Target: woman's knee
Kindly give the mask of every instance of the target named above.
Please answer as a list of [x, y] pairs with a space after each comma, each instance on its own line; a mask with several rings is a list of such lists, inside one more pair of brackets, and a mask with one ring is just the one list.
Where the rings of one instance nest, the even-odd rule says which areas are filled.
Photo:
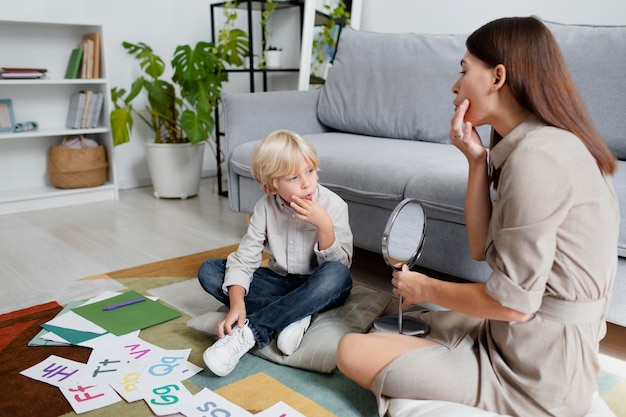
[[336, 355], [337, 366], [342, 372], [346, 373], [350, 365], [350, 361], [356, 356], [355, 354], [357, 351], [358, 345], [358, 341], [360, 334], [354, 333], [348, 333], [341, 337], [338, 344]]

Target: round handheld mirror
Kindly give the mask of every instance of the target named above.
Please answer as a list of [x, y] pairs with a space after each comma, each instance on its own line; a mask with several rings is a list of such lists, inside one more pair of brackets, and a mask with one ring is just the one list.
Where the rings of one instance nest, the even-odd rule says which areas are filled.
[[[426, 217], [421, 203], [414, 199], [405, 199], [394, 208], [388, 220], [382, 236], [382, 255], [388, 265], [395, 270], [400, 270], [405, 263], [409, 269], [414, 266], [421, 253], [424, 241], [426, 229]], [[403, 298], [399, 296], [398, 315], [383, 316], [374, 321], [372, 328], [376, 331], [405, 334], [415, 336], [425, 336], [429, 330], [428, 325], [421, 320], [410, 316], [404, 317], [402, 311]]]

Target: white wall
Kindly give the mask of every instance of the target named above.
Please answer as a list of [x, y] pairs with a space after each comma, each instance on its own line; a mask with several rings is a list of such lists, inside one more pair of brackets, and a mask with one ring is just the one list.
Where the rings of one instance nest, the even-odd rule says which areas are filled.
[[[210, 6], [215, 0], [0, 0], [1, 19], [96, 24], [104, 25], [104, 42], [107, 75], [111, 86], [129, 87], [137, 72], [136, 62], [127, 55], [121, 45], [121, 41], [144, 42], [151, 45], [167, 62], [178, 44], [192, 44], [201, 39], [209, 40], [211, 36], [210, 17]], [[566, 23], [607, 24], [626, 25], [626, 2], [620, 0], [445, 0], [363, 0], [361, 30], [388, 32], [468, 33], [490, 20], [505, 16], [533, 14], [545, 19]], [[143, 129], [130, 142], [115, 148], [115, 162], [120, 188], [129, 188], [150, 183], [141, 140], [150, 133]], [[299, 63], [296, 20], [297, 11], [291, 11], [280, 25], [279, 16], [274, 24], [272, 43], [285, 48], [287, 67]], [[270, 89], [297, 89], [297, 77], [292, 74], [272, 78]], [[231, 80], [225, 91], [247, 91], [247, 77], [231, 74]], [[207, 147], [203, 169], [206, 174], [214, 174], [215, 162], [211, 152]], [[216, 22], [221, 27], [224, 18], [217, 12]], [[245, 26], [245, 19], [241, 17], [241, 24]]]
[[361, 20], [361, 30], [385, 32], [460, 33], [469, 33], [491, 20], [502, 17], [535, 15], [543, 19], [563, 23], [607, 25], [626, 25], [626, 2], [621, 0], [458, 0], [363, 0], [363, 10]]

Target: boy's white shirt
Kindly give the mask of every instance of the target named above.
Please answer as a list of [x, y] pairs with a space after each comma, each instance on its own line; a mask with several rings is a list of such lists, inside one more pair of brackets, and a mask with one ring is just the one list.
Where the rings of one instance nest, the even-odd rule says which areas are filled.
[[247, 232], [242, 239], [237, 251], [228, 256], [223, 291], [228, 294], [228, 286], [238, 285], [244, 288], [247, 294], [254, 272], [259, 268], [264, 250], [270, 254], [269, 268], [280, 275], [294, 274], [301, 275], [311, 275], [322, 262], [329, 261], [339, 261], [350, 268], [353, 254], [353, 237], [350, 226], [347, 203], [336, 194], [324, 186], [318, 185], [313, 197], [328, 213], [332, 220], [335, 234], [335, 242], [327, 249], [320, 251], [317, 244], [318, 238], [317, 227], [296, 217], [292, 208], [278, 194], [274, 195], [267, 194], [256, 203]]

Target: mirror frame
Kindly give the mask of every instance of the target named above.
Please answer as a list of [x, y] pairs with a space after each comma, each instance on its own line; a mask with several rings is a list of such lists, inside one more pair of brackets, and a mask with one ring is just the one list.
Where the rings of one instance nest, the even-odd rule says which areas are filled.
[[410, 269], [415, 265], [420, 256], [424, 244], [427, 224], [426, 219], [426, 215], [423, 206], [419, 200], [411, 198], [408, 198], [401, 201], [393, 210], [386, 224], [382, 237], [382, 253], [385, 261], [392, 269], [397, 269], [397, 267], [391, 263], [388, 249], [389, 241], [389, 235], [396, 220], [402, 209], [409, 204], [417, 203], [421, 209], [424, 215], [424, 222], [422, 230], [422, 234], [420, 237], [420, 243], [412, 255], [406, 263], [407, 267]]

